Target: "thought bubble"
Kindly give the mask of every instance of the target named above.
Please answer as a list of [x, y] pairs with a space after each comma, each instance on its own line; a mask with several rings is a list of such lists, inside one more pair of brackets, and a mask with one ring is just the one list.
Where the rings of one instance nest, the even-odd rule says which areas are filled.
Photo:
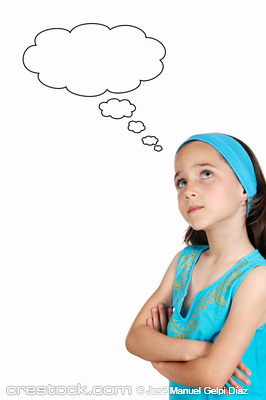
[[110, 117], [116, 119], [120, 119], [124, 117], [132, 117], [133, 113], [136, 109], [135, 105], [131, 104], [129, 100], [125, 99], [121, 100], [114, 98], [112, 98], [105, 102], [100, 103], [99, 106], [101, 113], [104, 117]]
[[[104, 24], [94, 23], [87, 23], [76, 26], [70, 30], [59, 28], [47, 29], [41, 32], [35, 37], [34, 44], [28, 47], [23, 54], [23, 63], [26, 69], [37, 75], [38, 79], [43, 85], [55, 89], [65, 89], [71, 93], [79, 96], [88, 97], [99, 96], [108, 91], [112, 93], [123, 93], [130, 92], [138, 88], [142, 82], [153, 80], [161, 74], [164, 68], [163, 61], [166, 51], [162, 43], [156, 39], [147, 36], [143, 30], [131, 25], [121, 25], [110, 28]], [[132, 117], [136, 107], [129, 100], [113, 98], [99, 104], [102, 116], [117, 119]], [[142, 139], [143, 144], [154, 147], [154, 151], [162, 151], [162, 146], [157, 145], [158, 139], [154, 136], [147, 136]], [[128, 130], [139, 133], [147, 129], [142, 121], [129, 121]]]
[[154, 136], [146, 136], [141, 139], [144, 145], [152, 146], [157, 144], [159, 140], [159, 139]]
[[154, 148], [155, 151], [159, 152], [163, 150], [163, 147], [160, 145], [155, 145]]
[[142, 121], [130, 121], [128, 125], [128, 130], [131, 131], [136, 132], [134, 133], [139, 133], [145, 130], [146, 128]]
[[46, 86], [57, 89], [65, 89], [74, 94], [87, 97], [98, 96], [108, 91], [112, 93], [124, 93], [137, 89], [143, 81], [149, 81], [160, 75], [164, 67], [162, 60], [166, 53], [164, 46], [156, 39], [146, 36], [145, 32], [138, 28], [130, 25], [122, 25], [111, 28], [103, 24], [87, 23], [76, 26], [71, 30], [60, 28], [47, 29], [41, 32], [35, 37], [35, 44], [27, 48], [23, 55], [24, 66], [31, 72], [37, 74], [40, 82]]

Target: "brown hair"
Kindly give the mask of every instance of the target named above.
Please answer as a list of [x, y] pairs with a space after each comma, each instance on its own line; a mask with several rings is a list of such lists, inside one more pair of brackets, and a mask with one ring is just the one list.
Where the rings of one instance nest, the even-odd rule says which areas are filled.
[[[239, 142], [248, 154], [253, 164], [258, 183], [257, 188], [257, 193], [249, 203], [252, 204], [252, 208], [246, 220], [246, 226], [249, 239], [253, 246], [266, 258], [266, 183], [264, 175], [257, 159], [252, 150], [243, 142], [241, 140], [231, 136], [234, 139]], [[184, 237], [184, 243], [188, 245], [207, 245], [208, 243], [206, 232], [202, 230], [196, 231], [189, 225]]]

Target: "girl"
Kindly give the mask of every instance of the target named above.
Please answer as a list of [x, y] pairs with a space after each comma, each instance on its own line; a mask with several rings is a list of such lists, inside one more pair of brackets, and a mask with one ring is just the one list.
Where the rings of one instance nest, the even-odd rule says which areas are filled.
[[[177, 151], [175, 159], [175, 184], [178, 194], [178, 203], [180, 212], [189, 225], [184, 242], [189, 245], [176, 255], [168, 268], [158, 288], [142, 308], [131, 327], [126, 340], [126, 348], [132, 353], [151, 362], [158, 371], [170, 380], [170, 398], [187, 399], [213, 399], [230, 394], [232, 399], [248, 393], [252, 400], [266, 398], [266, 259], [266, 229], [266, 183], [257, 159], [247, 145], [237, 139], [227, 135], [215, 133], [194, 135], [182, 144]], [[168, 309], [169, 318], [173, 307], [173, 314], [168, 322], [166, 335], [166, 314], [164, 304]], [[252, 375], [246, 365], [253, 371], [251, 380], [244, 375]]]

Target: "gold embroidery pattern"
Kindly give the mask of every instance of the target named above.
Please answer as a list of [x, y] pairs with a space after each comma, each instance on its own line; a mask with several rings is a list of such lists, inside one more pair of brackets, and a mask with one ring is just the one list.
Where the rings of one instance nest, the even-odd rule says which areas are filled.
[[184, 289], [187, 284], [187, 276], [196, 257], [198, 252], [194, 250], [192, 250], [190, 254], [191, 255], [185, 255], [181, 257], [181, 262], [182, 264], [180, 266], [181, 270], [180, 279], [176, 282], [174, 286], [174, 290], [178, 290], [179, 292], [179, 296], [176, 300], [177, 304], [180, 298], [183, 293]]
[[[208, 304], [213, 304], [214, 299], [218, 305], [222, 306], [226, 304], [226, 301], [221, 293], [226, 292], [227, 288], [232, 286], [233, 282], [237, 280], [242, 274], [241, 268], [250, 262], [246, 261], [241, 263], [230, 275], [206, 296], [203, 296], [196, 306], [192, 316], [188, 323], [186, 327], [180, 326], [176, 319], [172, 317], [169, 322], [168, 330], [173, 331], [175, 338], [185, 339], [189, 337], [193, 331], [197, 330], [198, 324], [197, 318], [201, 310], [205, 311]], [[184, 286], [187, 284], [185, 282]]]

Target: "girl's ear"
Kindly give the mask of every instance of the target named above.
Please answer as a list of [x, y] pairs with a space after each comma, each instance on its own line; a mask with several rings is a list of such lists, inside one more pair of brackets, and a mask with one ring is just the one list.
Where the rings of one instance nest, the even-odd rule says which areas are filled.
[[246, 201], [248, 197], [245, 189], [243, 188], [244, 201], [245, 199]]

